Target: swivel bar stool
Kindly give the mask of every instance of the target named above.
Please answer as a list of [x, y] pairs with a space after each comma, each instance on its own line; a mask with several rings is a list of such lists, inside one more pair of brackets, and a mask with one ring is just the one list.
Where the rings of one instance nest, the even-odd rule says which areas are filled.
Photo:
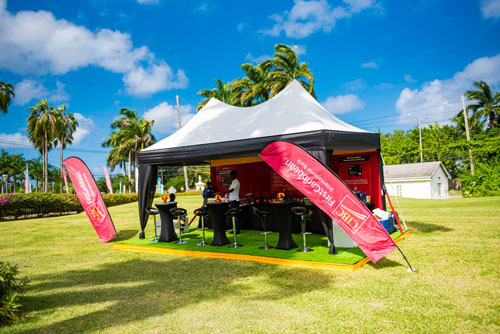
[[170, 211], [173, 217], [178, 220], [179, 226], [179, 240], [175, 243], [179, 244], [183, 244], [189, 242], [185, 240], [182, 240], [182, 226], [180, 222], [181, 221], [181, 217], [185, 217], [187, 213], [187, 212], [185, 209], [181, 208], [171, 208]]
[[154, 219], [154, 224], [155, 238], [152, 240], [151, 241], [155, 242], [159, 241], [157, 229], [158, 229], [158, 226], [161, 230], [161, 221], [159, 227], [157, 224], [156, 217], [157, 214], [159, 214], [158, 210], [155, 209], [151, 207], [149, 207], [146, 209], [149, 215], [153, 215]]
[[264, 211], [259, 209], [255, 207], [252, 207], [253, 210], [255, 214], [261, 221], [263, 226], [263, 230], [262, 235], [263, 233], [265, 238], [265, 242], [264, 246], [259, 247], [259, 249], [266, 249], [264, 250], [275, 248], [273, 247], [268, 245], [268, 241], [267, 234], [272, 233], [271, 231], [267, 231], [267, 222], [268, 218], [272, 213], [268, 211]]
[[199, 208], [194, 210], [194, 215], [200, 217], [201, 222], [202, 234], [202, 240], [201, 242], [196, 245], [198, 246], [203, 246], [207, 245], [206, 241], [205, 240], [205, 221], [206, 217], [209, 213], [207, 208], [205, 207], [201, 207]]
[[244, 246], [242, 245], [237, 243], [236, 231], [236, 216], [240, 214], [241, 212], [241, 208], [237, 207], [236, 207], [226, 211], [226, 216], [232, 217], [230, 218], [232, 219], [233, 231], [234, 242], [233, 244], [228, 247], [230, 248], [236, 248]]
[[305, 230], [306, 226], [306, 222], [311, 215], [312, 215], [312, 211], [307, 209], [306, 207], [292, 207], [291, 209], [293, 213], [301, 218], [301, 228], [302, 232], [301, 233], [303, 237], [303, 248], [296, 251], [301, 252], [310, 252], [314, 250], [306, 247], [306, 232]]

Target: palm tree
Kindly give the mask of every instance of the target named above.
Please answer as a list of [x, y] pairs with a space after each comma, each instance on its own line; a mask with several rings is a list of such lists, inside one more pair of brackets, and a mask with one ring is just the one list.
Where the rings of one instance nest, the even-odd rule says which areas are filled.
[[292, 48], [283, 44], [277, 44], [275, 47], [275, 52], [274, 59], [267, 60], [260, 65], [264, 67], [269, 67], [270, 71], [269, 78], [270, 79], [268, 87], [270, 91], [270, 98], [277, 94], [295, 79], [300, 82], [305, 89], [314, 97], [316, 98], [315, 93], [313, 88], [314, 84], [314, 78], [312, 73], [310, 72], [307, 63], [298, 63], [298, 56]]
[[54, 143], [54, 137], [56, 129], [57, 117], [57, 112], [55, 108], [49, 106], [46, 99], [42, 99], [35, 107], [30, 107], [31, 113], [28, 118], [27, 123], [28, 137], [35, 147], [39, 150], [43, 157], [43, 192], [48, 192], [48, 152], [52, 147]]
[[230, 83], [223, 84], [221, 80], [215, 78], [216, 83], [218, 88], [208, 89], [204, 89], [200, 90], [197, 94], [198, 95], [205, 97], [205, 98], [197, 107], [196, 111], [198, 111], [207, 104], [212, 97], [217, 99], [227, 104], [231, 104], [231, 99], [232, 95], [231, 94]]
[[500, 126], [500, 92], [493, 93], [489, 85], [483, 81], [476, 81], [472, 84], [479, 90], [471, 90], [464, 92], [468, 100], [474, 100], [474, 103], [467, 106], [467, 110], [472, 110], [471, 124], [480, 123], [480, 119], [486, 119], [488, 122], [488, 128], [494, 128]]
[[12, 98], [15, 96], [14, 91], [12, 84], [7, 84], [3, 82], [0, 81], [0, 110], [4, 113], [2, 114], [7, 114], [8, 110], [8, 107], [11, 102]]
[[[59, 141], [60, 149], [60, 164], [61, 180], [63, 180], [62, 172], [64, 167], [63, 166], [63, 151], [67, 144], [71, 144], [73, 141], [73, 134], [78, 126], [78, 123], [75, 119], [73, 113], [65, 113], [66, 109], [64, 104], [57, 108], [58, 112], [57, 116], [56, 133], [56, 145]], [[60, 193], [64, 192], [63, 191], [63, 185], [60, 181]]]
[[231, 84], [232, 101], [234, 105], [238, 105], [243, 107], [265, 102], [269, 97], [270, 92], [268, 88], [269, 80], [269, 74], [270, 66], [263, 66], [262, 64], [254, 65], [246, 63], [246, 64], [241, 65], [242, 70], [246, 72], [245, 78], [234, 80]]
[[28, 161], [30, 171], [30, 175], [35, 179], [36, 184], [35, 188], [37, 192], [38, 190], [38, 186], [39, 182], [43, 177], [43, 165], [40, 160], [40, 157], [36, 158], [35, 158]]

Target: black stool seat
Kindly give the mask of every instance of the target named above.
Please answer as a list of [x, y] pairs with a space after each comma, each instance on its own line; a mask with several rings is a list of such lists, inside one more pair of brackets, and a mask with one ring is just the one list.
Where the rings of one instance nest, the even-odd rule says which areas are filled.
[[237, 239], [236, 234], [237, 236], [236, 223], [236, 216], [242, 213], [240, 212], [242, 211], [240, 207], [236, 207], [226, 211], [226, 216], [231, 217], [232, 221], [233, 229], [233, 233], [234, 243], [228, 247], [231, 248], [236, 248], [244, 246], [242, 245], [237, 243]]
[[187, 241], [186, 240], [182, 240], [182, 229], [183, 229], [181, 225], [181, 217], [185, 217], [187, 214], [187, 210], [183, 208], [171, 208], [170, 211], [173, 217], [178, 220], [179, 226], [179, 240], [175, 243], [180, 244], [187, 243]]
[[292, 207], [291, 209], [293, 213], [301, 218], [301, 228], [302, 232], [301, 233], [303, 237], [303, 248], [296, 251], [301, 252], [310, 252], [314, 250], [306, 247], [306, 232], [305, 230], [307, 221], [312, 214], [312, 211], [306, 208], [307, 207], [302, 207], [298, 206], [300, 207]]
[[198, 243], [197, 246], [203, 246], [207, 245], [206, 241], [205, 240], [205, 221], [206, 217], [209, 213], [207, 208], [203, 206], [199, 208], [194, 210], [194, 215], [200, 217], [201, 222], [202, 234], [202, 242]]
[[253, 211], [257, 217], [261, 220], [263, 228], [263, 231], [265, 242], [264, 246], [259, 247], [259, 249], [270, 249], [274, 247], [268, 245], [267, 236], [267, 234], [272, 233], [271, 231], [267, 231], [267, 223], [268, 219], [272, 214], [272, 212], [268, 211], [261, 210], [255, 207], [252, 207]]
[[151, 241], [156, 241], [160, 240], [158, 238], [157, 228], [160, 227], [161, 229], [161, 225], [159, 226], [157, 225], [156, 220], [156, 215], [159, 214], [159, 211], [151, 207], [146, 208], [146, 209], [149, 215], [153, 215], [154, 219], [154, 224], [155, 238]]

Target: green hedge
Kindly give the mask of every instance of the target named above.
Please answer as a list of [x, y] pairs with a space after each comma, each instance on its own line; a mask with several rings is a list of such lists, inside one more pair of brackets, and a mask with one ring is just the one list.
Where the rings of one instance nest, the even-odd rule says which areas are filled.
[[[84, 211], [75, 193], [73, 194], [36, 193], [29, 193], [27, 194], [10, 194], [0, 195], [0, 219], [25, 217], [42, 216], [52, 214], [59, 214], [78, 213]], [[138, 200], [137, 194], [125, 194], [121, 195], [117, 194], [103, 194], [104, 201], [108, 207], [133, 202]]]

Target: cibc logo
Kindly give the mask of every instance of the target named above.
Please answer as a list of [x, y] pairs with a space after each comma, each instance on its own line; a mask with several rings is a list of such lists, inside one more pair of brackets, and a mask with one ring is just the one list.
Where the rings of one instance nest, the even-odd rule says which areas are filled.
[[359, 229], [366, 221], [368, 217], [366, 214], [360, 213], [363, 212], [361, 207], [350, 198], [346, 195], [344, 198], [336, 208], [333, 213], [336, 217], [352, 230], [353, 233], [356, 233]]
[[94, 204], [86, 208], [87, 215], [90, 217], [94, 224], [98, 224], [106, 217], [104, 213], [103, 214], [104, 211], [99, 202]]

